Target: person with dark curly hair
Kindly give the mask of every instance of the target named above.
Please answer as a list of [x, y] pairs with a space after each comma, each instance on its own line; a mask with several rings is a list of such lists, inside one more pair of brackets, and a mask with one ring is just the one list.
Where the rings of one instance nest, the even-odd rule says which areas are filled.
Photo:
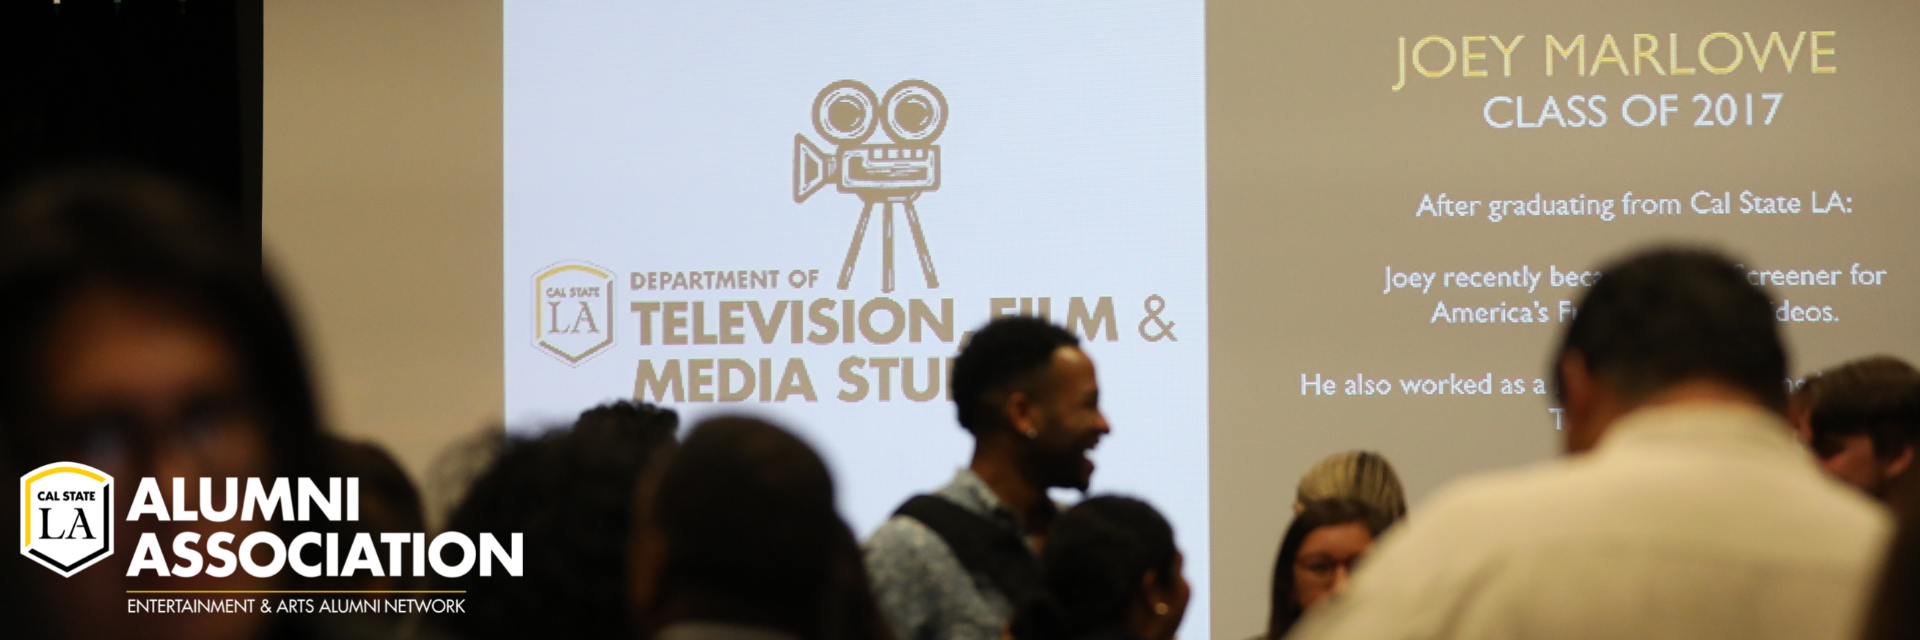
[[1011, 622], [1010, 633], [1016, 640], [1171, 640], [1183, 620], [1191, 592], [1183, 572], [1183, 557], [1176, 544], [1171, 526], [1159, 512], [1141, 500], [1116, 496], [1098, 496], [1086, 500], [1063, 512], [1054, 525], [1041, 558], [1043, 589], [1027, 600]]
[[797, 436], [771, 423], [744, 417], [722, 417], [704, 421], [691, 430], [681, 447], [660, 465], [649, 470], [637, 498], [638, 524], [633, 542], [633, 601], [643, 636], [659, 640], [892, 640], [874, 604], [851, 532], [837, 512], [833, 479], [820, 455]]
[[674, 411], [643, 403], [620, 401], [588, 409], [571, 426], [528, 437], [509, 438], [492, 464], [476, 479], [449, 520], [447, 530], [475, 536], [482, 532], [518, 532], [524, 534], [524, 574], [513, 578], [482, 578], [475, 572], [454, 578], [435, 578], [434, 589], [466, 591], [465, 613], [435, 615], [432, 621], [439, 629], [464, 640], [504, 640], [533, 637], [630, 637], [635, 633], [629, 608], [627, 541], [631, 535], [634, 490], [649, 462], [675, 445], [678, 417]]
[[1890, 488], [1912, 468], [1920, 433], [1920, 371], [1904, 361], [1890, 356], [1875, 356], [1848, 362], [1809, 377], [1802, 390], [1805, 438], [1828, 474], [1885, 501]]

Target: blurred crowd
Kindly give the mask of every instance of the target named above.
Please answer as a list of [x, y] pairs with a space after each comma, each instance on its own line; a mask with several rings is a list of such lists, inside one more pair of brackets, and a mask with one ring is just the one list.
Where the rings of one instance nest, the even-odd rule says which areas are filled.
[[[684, 428], [673, 409], [624, 400], [585, 409], [572, 424], [529, 435], [495, 435], [474, 449], [474, 467], [447, 511], [430, 518], [420, 490], [380, 446], [342, 438], [321, 424], [296, 320], [253, 255], [192, 193], [152, 176], [101, 168], [53, 175], [10, 195], [0, 215], [0, 464], [16, 476], [55, 459], [81, 462], [122, 478], [359, 477], [359, 520], [318, 522], [143, 520], [118, 523], [112, 534], [124, 551], [143, 533], [246, 533], [292, 526], [338, 534], [441, 531], [523, 533], [522, 576], [413, 577], [396, 570], [341, 577], [123, 575], [105, 565], [64, 578], [16, 558], [0, 564], [0, 613], [12, 638], [409, 638], [471, 640], [546, 637], [799, 640], [1168, 640], [1178, 632], [1190, 598], [1178, 534], [1154, 506], [1132, 496], [1087, 494], [1096, 470], [1088, 454], [1109, 434], [1094, 362], [1073, 334], [1040, 318], [1003, 317], [977, 329], [958, 353], [949, 382], [958, 423], [975, 443], [969, 463], [941, 487], [922, 487], [864, 541], [840, 517], [831, 468], [795, 431], [756, 418], [719, 416]], [[1494, 638], [1920, 638], [1920, 496], [1910, 472], [1920, 431], [1920, 372], [1896, 357], [1868, 356], [1792, 381], [1771, 298], [1726, 257], [1705, 249], [1659, 246], [1605, 265], [1550, 358], [1554, 398], [1564, 411], [1563, 458], [1450, 483], [1412, 511], [1389, 460], [1370, 450], [1331, 454], [1301, 477], [1276, 545], [1265, 639]], [[460, 592], [462, 613], [135, 614], [125, 611], [130, 591]], [[1069, 506], [1048, 496], [1061, 487], [1085, 496]]]

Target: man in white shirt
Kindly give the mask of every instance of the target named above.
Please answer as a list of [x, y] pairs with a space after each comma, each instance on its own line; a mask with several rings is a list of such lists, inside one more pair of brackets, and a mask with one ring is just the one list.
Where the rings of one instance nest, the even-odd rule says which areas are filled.
[[1835, 640], [1854, 637], [1891, 526], [1887, 515], [1869, 500], [1824, 476], [1784, 422], [1786, 360], [1768, 295], [1746, 281], [1741, 269], [1714, 253], [1666, 248], [1638, 255], [1604, 269], [1567, 328], [1555, 371], [1568, 457], [1536, 466], [1464, 480], [1444, 489], [1379, 546], [1338, 600], [1310, 614], [1291, 639], [1546, 639], [1619, 638]]

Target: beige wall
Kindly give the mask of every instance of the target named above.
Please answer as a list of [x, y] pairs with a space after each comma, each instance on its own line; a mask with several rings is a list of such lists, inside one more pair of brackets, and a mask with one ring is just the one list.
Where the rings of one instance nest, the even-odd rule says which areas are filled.
[[503, 396], [501, 306], [501, 8], [498, 2], [411, 0], [407, 2], [267, 0], [264, 7], [263, 232], [267, 253], [305, 324], [329, 423], [340, 433], [384, 443], [418, 479], [446, 444], [500, 419]]

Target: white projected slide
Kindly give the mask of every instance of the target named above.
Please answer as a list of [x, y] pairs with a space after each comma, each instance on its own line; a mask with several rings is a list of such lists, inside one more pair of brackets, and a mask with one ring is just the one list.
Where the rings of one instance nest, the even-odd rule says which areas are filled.
[[998, 314], [1042, 314], [1080, 334], [1096, 365], [1112, 433], [1095, 452], [1094, 490], [1143, 496], [1167, 514], [1175, 526], [1195, 596], [1182, 632], [1209, 638], [1208, 336], [1204, 20], [1202, 2], [1158, 3], [1116, 11], [1108, 5], [1005, 2], [532, 3], [509, 0], [505, 6], [505, 295], [507, 410], [513, 429], [539, 429], [609, 399], [636, 397], [674, 407], [689, 421], [724, 412], [763, 415], [799, 430], [824, 453], [836, 473], [843, 512], [863, 537], [908, 496], [944, 485], [971, 454], [971, 441], [955, 420], [945, 372], [965, 333]]

